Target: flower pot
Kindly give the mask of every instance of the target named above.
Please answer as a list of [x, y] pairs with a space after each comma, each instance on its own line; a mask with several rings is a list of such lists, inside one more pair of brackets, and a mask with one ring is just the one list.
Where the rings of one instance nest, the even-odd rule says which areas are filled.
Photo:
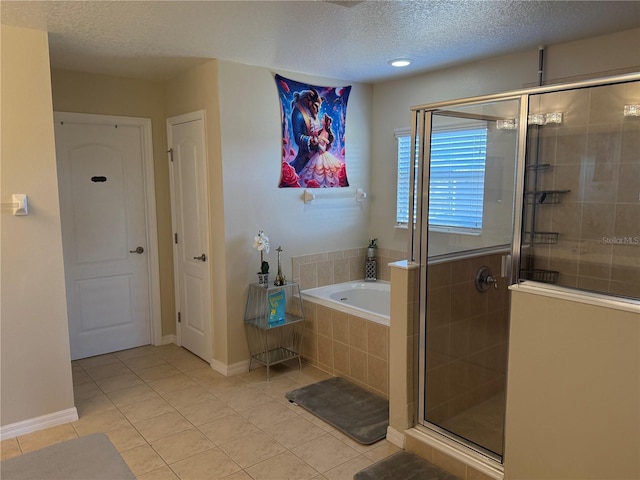
[[258, 283], [266, 288], [268, 287], [269, 275], [268, 273], [258, 273]]

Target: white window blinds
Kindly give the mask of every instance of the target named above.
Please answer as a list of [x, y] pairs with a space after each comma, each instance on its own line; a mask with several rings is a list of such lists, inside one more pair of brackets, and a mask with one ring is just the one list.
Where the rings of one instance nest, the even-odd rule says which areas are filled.
[[[487, 129], [482, 127], [472, 129], [455, 129], [433, 132], [431, 143], [431, 161], [429, 207], [429, 228], [479, 231], [482, 227]], [[410, 150], [410, 134], [397, 132], [398, 151], [397, 224], [408, 225]]]

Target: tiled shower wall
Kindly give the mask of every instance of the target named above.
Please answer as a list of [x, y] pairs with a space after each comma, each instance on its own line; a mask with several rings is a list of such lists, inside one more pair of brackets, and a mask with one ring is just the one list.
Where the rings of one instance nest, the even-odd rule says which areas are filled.
[[478, 269], [484, 265], [489, 266], [495, 278], [500, 276], [501, 254], [494, 254], [428, 265], [427, 303], [427, 365], [426, 418], [431, 422], [440, 423], [505, 391], [508, 348], [509, 296], [504, 279], [498, 278], [500, 289], [493, 288], [481, 293], [475, 288], [475, 276]]
[[[353, 249], [325, 252], [295, 257], [292, 257], [292, 276], [294, 280], [299, 282], [301, 290], [351, 281], [365, 279], [365, 266], [366, 248], [355, 248]], [[406, 252], [380, 248], [376, 248], [377, 278], [381, 280], [390, 281], [390, 272], [389, 263], [404, 259], [406, 259]]]
[[541, 126], [538, 156], [527, 160], [529, 166], [535, 163], [548, 164], [549, 168], [539, 171], [528, 169], [528, 190], [535, 188], [532, 176], [537, 175], [537, 190], [571, 190], [561, 196], [558, 203], [538, 202], [535, 209], [535, 230], [545, 232], [555, 232], [559, 234], [557, 243], [523, 248], [523, 259], [526, 266], [526, 254], [533, 255], [535, 268], [559, 272], [558, 284], [569, 287], [640, 298], [640, 117], [624, 117], [623, 105], [640, 103], [640, 82], [602, 86], [585, 89], [548, 93], [534, 97], [531, 101], [532, 113], [555, 111], [563, 112], [563, 123]]

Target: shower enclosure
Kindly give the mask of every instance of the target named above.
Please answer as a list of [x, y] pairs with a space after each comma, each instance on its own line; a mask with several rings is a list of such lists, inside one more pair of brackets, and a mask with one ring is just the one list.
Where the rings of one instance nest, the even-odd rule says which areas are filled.
[[417, 221], [409, 242], [410, 258], [420, 265], [420, 324], [418, 421], [424, 428], [499, 462], [503, 459], [509, 337], [509, 286], [523, 281], [534, 287], [576, 291], [582, 295], [612, 295], [637, 303], [640, 291], [640, 74], [591, 81], [413, 107], [412, 141], [416, 177], [412, 180], [410, 214]]

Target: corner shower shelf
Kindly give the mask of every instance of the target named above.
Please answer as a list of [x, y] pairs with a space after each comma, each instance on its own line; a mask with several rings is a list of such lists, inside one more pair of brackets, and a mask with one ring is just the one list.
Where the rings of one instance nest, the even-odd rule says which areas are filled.
[[538, 205], [547, 204], [555, 204], [560, 203], [561, 195], [570, 192], [570, 190], [545, 190], [543, 191], [539, 191], [525, 192], [526, 199], [528, 204], [534, 204]]
[[540, 171], [549, 169], [551, 166], [550, 164], [546, 163], [544, 164], [538, 164], [530, 165], [526, 167], [527, 170], [531, 170]]
[[537, 245], [554, 244], [558, 242], [559, 233], [555, 232], [524, 232], [529, 237], [529, 241], [533, 244]]
[[284, 285], [266, 287], [261, 284], [250, 284], [245, 308], [244, 323], [250, 357], [249, 372], [254, 361], [267, 367], [267, 380], [270, 380], [270, 366], [297, 358], [301, 369], [301, 349], [304, 330], [304, 317], [302, 300], [298, 283], [289, 283]]
[[527, 280], [531, 280], [540, 282], [554, 284], [558, 282], [559, 272], [557, 271], [538, 269], [534, 269], [532, 270], [520, 270], [520, 278]]

